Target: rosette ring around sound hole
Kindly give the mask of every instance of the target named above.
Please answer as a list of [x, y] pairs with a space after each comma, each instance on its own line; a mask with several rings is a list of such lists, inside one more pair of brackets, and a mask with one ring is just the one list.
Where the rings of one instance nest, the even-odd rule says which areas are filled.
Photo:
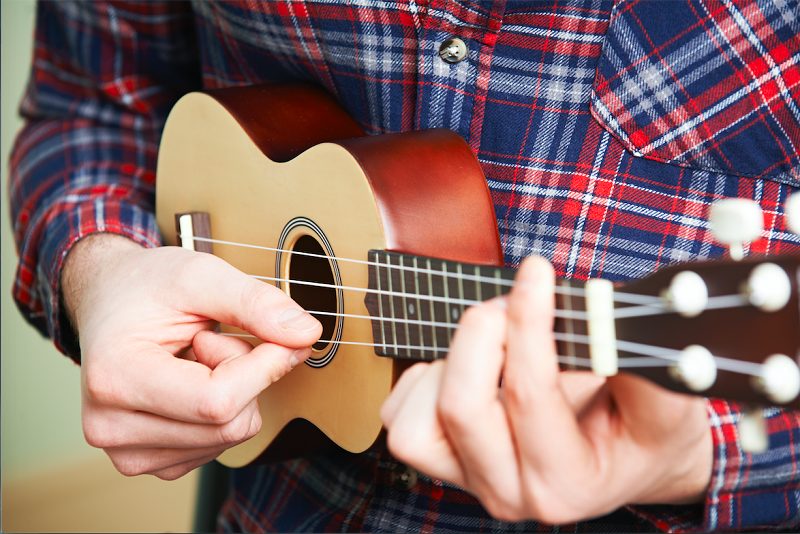
[[328, 364], [336, 354], [341, 338], [343, 325], [341, 315], [344, 311], [341, 276], [332, 246], [322, 229], [313, 221], [305, 217], [296, 217], [287, 223], [281, 234], [277, 248], [281, 251], [276, 254], [276, 272], [283, 281], [279, 281], [275, 284], [306, 310], [327, 312], [325, 315], [313, 314], [324, 327], [320, 340], [334, 340], [315, 343], [311, 356], [304, 362], [311, 367], [320, 368]]

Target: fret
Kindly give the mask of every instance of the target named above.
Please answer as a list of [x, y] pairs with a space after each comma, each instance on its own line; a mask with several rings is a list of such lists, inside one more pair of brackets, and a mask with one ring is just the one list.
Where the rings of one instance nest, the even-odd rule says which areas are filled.
[[[389, 291], [395, 294], [390, 295], [391, 309], [391, 317], [404, 320], [407, 320], [405, 298], [403, 288], [405, 285], [403, 274], [401, 269], [395, 268], [392, 259], [392, 255], [387, 255], [387, 262], [390, 282]], [[407, 348], [400, 349], [399, 347], [405, 347], [410, 346], [407, 322], [392, 322], [396, 345], [395, 345], [398, 356], [405, 355], [409, 349]], [[396, 265], [402, 266], [400, 257]]]
[[503, 295], [504, 284], [501, 284], [504, 280], [501, 275], [501, 270], [497, 268], [493, 269], [493, 274], [496, 281], [494, 285], [495, 293], [495, 297]]
[[[432, 346], [433, 350], [432, 359], [436, 359], [438, 352], [438, 331], [439, 327], [431, 326], [430, 329]], [[426, 258], [426, 268], [428, 269], [427, 278], [427, 291], [425, 294], [430, 295], [434, 295], [431, 272], [432, 268], [430, 258]], [[435, 312], [434, 301], [430, 299], [429, 303], [430, 315], [428, 320], [435, 322], [437, 322], [437, 315]]]
[[475, 284], [475, 300], [481, 302], [485, 299], [482, 298], [481, 286], [482, 282], [480, 279], [481, 273], [478, 266], [473, 266], [473, 273], [476, 277]]
[[[414, 284], [414, 292], [417, 296], [416, 301], [415, 313], [413, 318], [421, 321], [430, 322], [431, 318], [426, 316], [427, 303], [424, 305], [420, 298], [420, 294], [427, 294], [426, 290], [423, 286], [423, 281], [425, 277], [420, 277], [418, 261], [416, 256], [411, 258], [412, 275]], [[424, 327], [421, 323], [417, 325], [418, 340], [418, 344], [423, 347], [431, 347], [430, 332], [430, 326]], [[421, 357], [426, 360], [433, 359], [430, 354], [431, 350], [428, 348], [419, 349]]]
[[[577, 369], [577, 361], [575, 351], [575, 342], [569, 338], [566, 342], [557, 342], [558, 354], [569, 357], [566, 367], [573, 370]], [[572, 299], [572, 295], [569, 291], [556, 296], [556, 307], [564, 310], [570, 312], [574, 310]], [[575, 335], [574, 328], [574, 321], [569, 318], [564, 318], [560, 320], [563, 326], [563, 331], [571, 338]], [[570, 288], [571, 284], [566, 280], [560, 280], [557, 285], [562, 288]], [[559, 331], [557, 325], [554, 330]]]
[[[381, 281], [383, 270], [379, 268], [370, 271], [376, 273], [375, 278], [378, 292], [377, 296], [378, 314], [378, 318], [382, 318], [386, 316], [384, 313], [382, 287]], [[386, 321], [378, 321], [379, 325], [381, 348], [385, 354], [387, 351]], [[379, 255], [376, 253], [370, 256], [370, 260], [376, 263], [379, 262]], [[375, 294], [371, 294], [366, 297], [368, 297]]]
[[[458, 298], [459, 292], [459, 281], [453, 276], [448, 276], [449, 271], [447, 262], [442, 262], [442, 270], [444, 274], [443, 279], [443, 285], [445, 294], [446, 316], [446, 322], [450, 324], [455, 325], [459, 322], [463, 309], [455, 302], [452, 299]], [[448, 332], [448, 344], [454, 333], [452, 330]]]
[[[474, 266], [457, 264], [457, 270], [459, 282], [459, 290], [462, 299], [471, 302], [480, 302], [481, 300], [479, 290], [480, 284], [476, 278], [477, 270]], [[464, 306], [463, 309], [465, 309], [469, 306]]]
[[[386, 292], [381, 295], [381, 299], [386, 299], [387, 303], [384, 308], [390, 318], [396, 317], [394, 306], [394, 300], [390, 295], [393, 291], [391, 271], [393, 270], [389, 267], [383, 267], [380, 270], [385, 277], [386, 283], [384, 286]], [[393, 355], [399, 355], [397, 332], [397, 322], [392, 322], [384, 321], [385, 328], [390, 332], [390, 344], [393, 345]], [[386, 255], [386, 261], [387, 265], [391, 265], [391, 261], [390, 256]]]
[[[448, 293], [446, 280], [440, 273], [446, 270], [445, 263], [441, 260], [429, 260], [429, 264], [434, 272], [432, 275], [432, 295], [444, 299], [442, 300], [432, 301], [434, 312], [434, 320], [439, 323], [450, 324], [449, 315]], [[436, 346], [444, 348], [449, 347], [451, 330], [445, 327], [434, 327], [434, 333], [436, 340]], [[437, 356], [442, 353], [437, 352]]]
[[[409, 333], [409, 324], [407, 321], [409, 318], [409, 304], [407, 296], [406, 298], [407, 290], [406, 280], [408, 272], [404, 268], [404, 260], [405, 256], [398, 256], [398, 263], [399, 269], [393, 269], [393, 272], [398, 275], [400, 282], [400, 288], [401, 296], [397, 297], [401, 300], [401, 308], [403, 312], [402, 317], [404, 321], [402, 325], [402, 329], [405, 336], [405, 341], [404, 345], [408, 347], [415, 345]], [[413, 349], [407, 348], [404, 351], [413, 352]]]

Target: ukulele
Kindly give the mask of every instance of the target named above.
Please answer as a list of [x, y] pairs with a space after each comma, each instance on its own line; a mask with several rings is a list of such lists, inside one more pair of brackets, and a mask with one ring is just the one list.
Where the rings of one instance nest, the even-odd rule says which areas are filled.
[[[412, 362], [443, 358], [462, 313], [470, 305], [509, 292], [515, 272], [505, 267], [492, 203], [481, 167], [459, 135], [442, 129], [368, 137], [328, 94], [308, 85], [245, 87], [187, 94], [174, 106], [165, 126], [158, 159], [157, 218], [166, 243], [218, 255], [242, 271], [282, 289], [323, 324], [323, 333], [308, 361], [265, 390], [258, 398], [263, 425], [258, 435], [224, 453], [219, 461], [236, 468], [260, 458], [296, 455], [323, 437], [353, 454], [369, 449], [381, 435], [380, 407], [400, 374]], [[751, 403], [800, 408], [800, 373], [797, 362], [800, 345], [799, 256], [779, 256], [750, 259], [708, 261], [667, 267], [642, 280], [616, 286], [605, 280], [557, 281], [555, 335], [562, 369], [587, 369], [606, 377], [621, 371], [637, 374], [672, 390]], [[761, 230], [761, 212], [743, 200], [731, 199], [714, 206], [716, 235], [732, 244], [735, 257], [742, 228], [756, 237]], [[753, 449], [766, 447], [764, 433], [746, 432]], [[232, 327], [221, 325], [222, 333], [258, 340]], [[800, 199], [796, 194], [790, 211], [797, 212]]]

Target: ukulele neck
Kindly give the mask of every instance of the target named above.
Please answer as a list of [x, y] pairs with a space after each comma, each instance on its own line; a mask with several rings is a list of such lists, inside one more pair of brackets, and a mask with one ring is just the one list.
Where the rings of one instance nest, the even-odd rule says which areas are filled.
[[[480, 302], [510, 293], [516, 271], [510, 268], [470, 264], [386, 251], [370, 250], [369, 289], [365, 301], [372, 320], [372, 330], [377, 355], [399, 359], [417, 361], [431, 361], [445, 357], [457, 325], [466, 308]], [[590, 357], [588, 344], [575, 343], [574, 339], [589, 336], [584, 284], [566, 280], [558, 280], [555, 298], [556, 316], [554, 327], [558, 353], [561, 357], [562, 368], [579, 368], [577, 362], [586, 360]]]

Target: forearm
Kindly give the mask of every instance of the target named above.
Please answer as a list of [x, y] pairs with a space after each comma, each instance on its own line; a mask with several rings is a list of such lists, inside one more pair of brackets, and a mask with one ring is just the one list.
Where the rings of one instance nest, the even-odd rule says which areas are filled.
[[[171, 104], [182, 94], [200, 86], [191, 7], [183, 2], [153, 2], [131, 7], [121, 4], [70, 2], [40, 2], [37, 6], [36, 35], [31, 79], [20, 109], [28, 123], [18, 136], [10, 161], [9, 197], [15, 237], [20, 258], [13, 293], [19, 307], [28, 320], [45, 335], [52, 337], [60, 350], [79, 360], [78, 348], [65, 315], [61, 313], [60, 284], [63, 264], [73, 245], [93, 233], [113, 233], [123, 235], [143, 246], [159, 246], [160, 238], [153, 213], [156, 159], [161, 127]], [[133, 38], [119, 43], [111, 32], [123, 30]]]
[[72, 247], [65, 260], [61, 275], [61, 295], [65, 314], [76, 332], [80, 332], [80, 318], [86, 306], [91, 306], [91, 301], [87, 298], [91, 284], [102, 276], [103, 270], [121, 260], [131, 251], [141, 249], [141, 245], [130, 239], [119, 235], [103, 233], [97, 233], [89, 236], [79, 241]]

